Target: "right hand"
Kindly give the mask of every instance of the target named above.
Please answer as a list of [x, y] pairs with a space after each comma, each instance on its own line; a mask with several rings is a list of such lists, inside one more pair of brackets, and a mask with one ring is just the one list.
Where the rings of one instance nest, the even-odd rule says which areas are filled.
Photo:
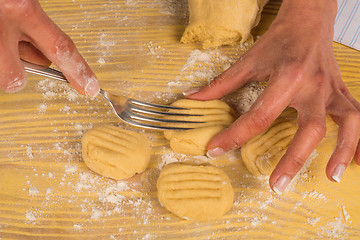
[[99, 91], [99, 86], [95, 75], [78, 51], [74, 43], [45, 13], [37, 0], [0, 0], [0, 88], [7, 92], [16, 92], [24, 88], [26, 81], [26, 74], [23, 66], [20, 60], [21, 59], [41, 65], [48, 66], [53, 62], [63, 73], [72, 86], [81, 94], [89, 96], [96, 96]]

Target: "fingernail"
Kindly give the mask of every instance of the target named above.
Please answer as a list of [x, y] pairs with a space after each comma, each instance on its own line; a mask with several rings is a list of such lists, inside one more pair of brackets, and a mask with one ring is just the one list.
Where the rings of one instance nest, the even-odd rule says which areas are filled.
[[184, 97], [185, 96], [188, 96], [193, 94], [199, 92], [200, 88], [193, 88], [195, 89], [191, 89], [183, 92]]
[[84, 89], [85, 92], [87, 96], [95, 97], [99, 92], [100, 88], [97, 80], [95, 77], [90, 77], [92, 78], [89, 78], [87, 83]]
[[273, 189], [276, 193], [280, 195], [284, 192], [291, 180], [290, 176], [284, 175], [282, 176], [277, 180], [273, 186]]
[[5, 91], [9, 93], [17, 92], [18, 91], [24, 88], [25, 87], [25, 83], [24, 79], [19, 78], [15, 78], [15, 79], [8, 83], [7, 87]]
[[332, 176], [333, 180], [334, 180], [339, 183], [340, 183], [342, 177], [345, 171], [346, 167], [344, 164], [339, 164], [335, 169]]
[[218, 147], [216, 147], [216, 148], [208, 150], [206, 154], [209, 158], [215, 157], [220, 155], [224, 153], [224, 150], [222, 148]]

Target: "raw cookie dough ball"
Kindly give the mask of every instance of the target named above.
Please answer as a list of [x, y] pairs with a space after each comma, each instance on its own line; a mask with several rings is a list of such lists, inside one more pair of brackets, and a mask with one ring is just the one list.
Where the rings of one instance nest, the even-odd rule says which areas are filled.
[[181, 39], [181, 42], [186, 43], [198, 42], [202, 43], [204, 48], [212, 48], [224, 45], [233, 45], [239, 41], [242, 43], [250, 38], [252, 39], [250, 32], [260, 21], [261, 11], [268, 0], [188, 0], [189, 10], [189, 23], [185, 30]]
[[150, 144], [148, 139], [145, 134], [134, 132], [110, 125], [106, 125], [92, 129], [86, 132], [82, 140], [82, 155], [85, 162], [88, 167], [95, 172], [103, 176], [115, 179], [122, 179], [129, 178], [138, 173], [144, 172], [150, 160]]
[[241, 151], [242, 158], [247, 168], [252, 174], [256, 176], [263, 175], [270, 175], [273, 170], [281, 158], [285, 153], [297, 130], [296, 120], [285, 119], [280, 117], [271, 125], [269, 129], [250, 140], [246, 144], [242, 146]]
[[[235, 119], [232, 109], [224, 102], [219, 100], [203, 101], [182, 99], [170, 104], [173, 106], [187, 108], [187, 110], [183, 110], [182, 112], [186, 113], [203, 115], [204, 116], [184, 117], [174, 117], [178, 119], [193, 121], [199, 121], [204, 123], [189, 124], [185, 124], [182, 126], [193, 128], [195, 129], [180, 131], [165, 131], [164, 134], [167, 139], [170, 140], [170, 147], [176, 152], [192, 155], [202, 155], [206, 154], [206, 147], [211, 138], [231, 124]], [[179, 112], [179, 110], [175, 110], [173, 111]]]
[[178, 163], [173, 163], [164, 167], [161, 172], [157, 182], [158, 198], [162, 205], [169, 211], [182, 218], [194, 220], [208, 220], [217, 219], [221, 217], [232, 208], [234, 199], [234, 192], [228, 177], [222, 170], [212, 166], [197, 166]]

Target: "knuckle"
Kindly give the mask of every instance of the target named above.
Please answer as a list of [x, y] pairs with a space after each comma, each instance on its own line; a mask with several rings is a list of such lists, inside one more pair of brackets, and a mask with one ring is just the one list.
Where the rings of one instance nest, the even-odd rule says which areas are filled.
[[55, 45], [54, 54], [60, 58], [63, 58], [60, 60], [64, 60], [64, 58], [69, 58], [71, 57], [74, 50], [74, 45], [70, 37], [65, 34], [62, 34], [62, 35], [58, 37], [55, 43]]
[[350, 110], [352, 111], [347, 112], [347, 118], [352, 122], [357, 123], [358, 126], [360, 123], [360, 112], [354, 110]]
[[261, 111], [256, 112], [258, 113], [250, 114], [249, 119], [249, 125], [252, 129], [253, 128], [261, 130], [266, 130], [269, 126], [271, 123], [271, 118], [270, 118], [268, 113]]
[[292, 155], [288, 157], [290, 166], [289, 167], [289, 172], [293, 174], [291, 175], [296, 175], [296, 174], [304, 165], [306, 160], [307, 159], [297, 155]]
[[26, 16], [31, 12], [32, 12], [35, 7], [34, 2], [35, 1], [29, 0], [3, 0], [2, 2], [1, 0], [2, 6], [1, 8], [0, 8], [3, 14], [7, 16], [16, 17], [20, 16], [22, 17]]
[[322, 121], [317, 119], [313, 119], [308, 122], [306, 127], [308, 128], [308, 132], [307, 133], [311, 138], [319, 140], [319, 141], [325, 137], [326, 131], [326, 127], [325, 122]]

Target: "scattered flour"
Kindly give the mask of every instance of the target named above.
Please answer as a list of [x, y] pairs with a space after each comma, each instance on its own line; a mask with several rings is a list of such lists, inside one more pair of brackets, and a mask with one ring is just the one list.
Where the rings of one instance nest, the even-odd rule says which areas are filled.
[[82, 229], [82, 225], [78, 224], [74, 224], [73, 227], [75, 230], [80, 231]]
[[65, 173], [76, 173], [78, 168], [76, 165], [67, 165], [69, 164], [65, 165]]
[[29, 159], [33, 159], [34, 157], [32, 147], [27, 145], [26, 148], [26, 153]]
[[308, 224], [312, 225], [310, 226], [315, 226], [320, 220], [322, 218], [318, 217], [314, 217], [316, 218], [308, 218], [307, 220]]
[[34, 195], [39, 193], [39, 190], [35, 187], [30, 187], [29, 189], [29, 193], [30, 195]]
[[335, 218], [335, 220], [327, 223], [326, 226], [321, 228], [323, 231], [327, 236], [328, 237], [332, 239], [344, 239], [348, 234], [346, 231], [346, 229], [347, 225], [341, 221], [341, 217], [339, 218]]
[[171, 152], [169, 153], [163, 154], [161, 157], [162, 160], [159, 165], [158, 168], [161, 169], [165, 166], [171, 163], [177, 162], [179, 161], [178, 158], [177, 158], [175, 153]]
[[32, 223], [36, 221], [37, 219], [35, 213], [32, 211], [28, 211], [28, 213], [27, 211], [25, 215], [27, 222], [28, 222]]
[[[186, 91], [190, 84], [191, 85], [203, 85], [204, 83], [208, 83], [228, 68], [229, 68], [233, 60], [228, 57], [221, 54], [220, 50], [196, 50], [191, 51], [186, 63], [182, 68], [179, 76], [175, 80], [168, 83], [169, 88], [177, 87], [178, 88], [180, 87], [185, 89]], [[187, 84], [180, 84], [182, 80]]]
[[342, 214], [344, 218], [345, 223], [346, 223], [350, 222], [349, 218], [350, 220], [350, 215], [346, 210], [344, 204], [342, 207]]

